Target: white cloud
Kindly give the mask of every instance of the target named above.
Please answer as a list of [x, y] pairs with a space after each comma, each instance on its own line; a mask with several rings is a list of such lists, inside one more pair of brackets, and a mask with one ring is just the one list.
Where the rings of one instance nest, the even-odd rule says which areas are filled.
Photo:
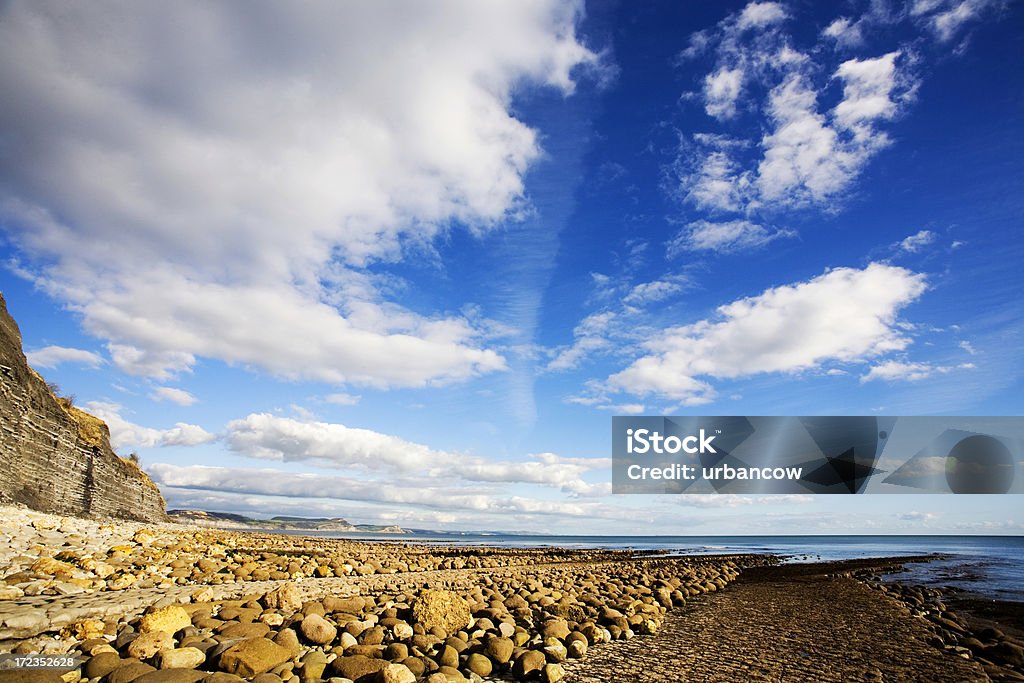
[[925, 20], [926, 24], [941, 42], [949, 42], [958, 35], [963, 27], [969, 23], [977, 20], [990, 9], [999, 7], [1003, 4], [997, 0], [916, 0], [911, 9], [911, 15]]
[[394, 436], [366, 429], [349, 427], [343, 424], [281, 417], [263, 413], [230, 422], [227, 426], [226, 441], [231, 449], [254, 458], [290, 462], [309, 462], [322, 466], [366, 472], [383, 472], [404, 476], [417, 474], [452, 482], [516, 482], [558, 487], [576, 482], [586, 472], [610, 467], [610, 460], [603, 458], [565, 458], [550, 453], [534, 454], [524, 461], [495, 461], [472, 455], [438, 450]]
[[956, 366], [937, 365], [929, 363], [897, 361], [893, 360], [881, 363], [871, 367], [867, 373], [859, 379], [863, 383], [874, 380], [893, 381], [919, 381], [936, 375], [949, 373], [956, 369], [974, 369], [975, 365], [971, 363], [962, 363]]
[[948, 368], [937, 368], [927, 363], [892, 361], [886, 361], [870, 368], [869, 372], [861, 377], [861, 383], [876, 380], [897, 381], [895, 380], [918, 381], [927, 378], [940, 371], [948, 371]]
[[864, 41], [863, 33], [861, 29], [860, 22], [854, 22], [849, 18], [845, 17], [841, 17], [836, 19], [823, 30], [822, 35], [835, 40], [838, 45], [845, 47], [853, 47], [861, 45]]
[[718, 318], [667, 329], [644, 345], [648, 353], [607, 380], [609, 389], [640, 395], [654, 394], [685, 402], [707, 402], [715, 396], [714, 387], [703, 378], [732, 378], [770, 372], [794, 372], [812, 368], [826, 361], [850, 362], [905, 348], [909, 343], [896, 326], [899, 310], [919, 297], [926, 288], [924, 276], [903, 269], [874, 262], [864, 269], [838, 268], [805, 282], [773, 288], [753, 297], [741, 299], [718, 308]]
[[912, 235], [907, 237], [899, 243], [899, 248], [905, 252], [914, 253], [918, 252], [926, 246], [933, 243], [937, 236], [932, 232], [928, 230], [922, 230]]
[[104, 360], [99, 354], [81, 349], [53, 345], [27, 352], [26, 356], [30, 366], [53, 369], [64, 363], [73, 363], [95, 368], [103, 364]]
[[913, 87], [906, 79], [897, 78], [896, 63], [899, 53], [893, 52], [878, 58], [842, 62], [833, 76], [844, 83], [843, 98], [833, 110], [831, 121], [818, 111], [818, 95], [807, 75], [798, 70], [793, 72], [769, 94], [768, 112], [774, 127], [772, 133], [763, 139], [764, 156], [758, 167], [756, 182], [760, 201], [785, 205], [826, 204], [849, 187], [872, 157], [889, 143], [888, 137], [876, 125], [895, 116], [898, 107], [892, 98], [899, 85], [898, 98], [907, 99]]
[[356, 405], [361, 401], [361, 396], [340, 392], [327, 395], [324, 400], [333, 404], [345, 406], [351, 406]]
[[112, 403], [94, 401], [86, 404], [85, 408], [87, 412], [103, 420], [109, 426], [111, 445], [114, 450], [125, 448], [144, 448], [178, 446], [195, 446], [211, 442], [217, 439], [216, 435], [208, 432], [198, 425], [177, 422], [174, 427], [162, 430], [143, 426], [130, 422], [121, 416], [122, 406]]
[[[844, 197], [870, 160], [891, 142], [881, 125], [897, 116], [916, 90], [910, 60], [903, 50], [894, 50], [877, 57], [847, 60], [835, 66], [829, 78], [827, 63], [816, 57], [820, 44], [802, 51], [782, 22], [786, 10], [773, 3], [754, 3], [725, 19], [713, 31], [701, 33], [703, 51], [713, 51], [715, 64], [703, 78], [701, 99], [708, 114], [724, 122], [743, 111], [761, 115], [761, 120], [743, 128], [758, 132], [758, 136], [736, 137], [734, 128], [723, 128], [723, 133], [699, 132], [684, 138], [677, 163], [682, 197], [701, 209], [738, 215], [729, 222], [744, 220], [757, 224], [759, 211], [815, 205], [831, 208]], [[822, 33], [823, 38], [848, 46], [861, 42], [863, 29], [896, 21], [887, 9], [874, 6], [859, 19], [837, 18]], [[832, 96], [828, 86], [837, 81], [843, 84], [842, 99], [832, 108], [822, 105]], [[744, 34], [744, 28], [757, 27], [757, 34]]]
[[704, 86], [705, 110], [708, 115], [720, 119], [728, 119], [736, 116], [736, 102], [740, 95], [743, 79], [743, 73], [742, 69], [723, 68], [714, 74], [708, 74], [705, 78]]
[[613, 312], [603, 311], [588, 316], [578, 324], [574, 330], [575, 342], [571, 345], [560, 349], [552, 360], [547, 364], [547, 370], [556, 372], [574, 369], [594, 354], [611, 348], [611, 344], [607, 337], [608, 331], [616, 316]]
[[910, 511], [911, 512], [897, 513], [896, 518], [907, 521], [917, 521], [926, 522], [934, 520], [940, 517], [939, 513], [932, 512]]
[[680, 292], [685, 288], [686, 282], [684, 278], [674, 278], [670, 279], [660, 279], [635, 285], [623, 299], [623, 303], [629, 306], [643, 306], [662, 301]]
[[786, 19], [787, 15], [782, 5], [775, 2], [751, 2], [742, 10], [736, 23], [737, 28], [741, 30], [752, 28], [763, 28], [780, 22]]
[[859, 138], [877, 134], [873, 124], [877, 121], [892, 118], [896, 112], [896, 104], [891, 98], [897, 83], [896, 59], [900, 57], [901, 52], [895, 51], [877, 58], [860, 60], [853, 59], [842, 62], [834, 75], [844, 82], [843, 99], [835, 108], [835, 121], [838, 126], [851, 131]]
[[407, 483], [398, 485], [343, 476], [284, 472], [274, 470], [172, 465], [167, 463], [156, 463], [147, 468], [154, 480], [163, 487], [302, 498], [321, 498], [411, 505], [443, 510], [464, 510], [473, 512], [522, 513], [579, 517], [615, 518], [622, 515], [621, 510], [597, 503], [535, 499], [521, 496], [505, 496], [488, 493], [477, 493], [446, 485], [439, 479], [414, 485]]
[[186, 407], [194, 404], [198, 401], [192, 394], [177, 387], [157, 387], [150, 396], [155, 400], [162, 401], [166, 400]]
[[514, 117], [510, 103], [514, 89], [541, 84], [572, 93], [574, 68], [597, 60], [574, 36], [582, 5], [543, 1], [486, 6], [473, 2], [320, 4], [285, 9], [271, 4], [219, 5], [200, 3], [71, 6], [45, 2], [8, 2], [0, 15], [0, 90], [20, 94], [6, 102], [0, 121], [11, 143], [0, 148], [0, 213], [13, 240], [36, 264], [37, 283], [80, 314], [88, 331], [108, 341], [115, 365], [127, 372], [165, 379], [190, 368], [202, 356], [325, 381], [385, 386], [418, 386], [502, 370], [504, 359], [483, 347], [483, 331], [463, 317], [418, 315], [383, 301], [375, 281], [358, 268], [401, 258], [404, 244], [423, 244], [454, 223], [482, 231], [523, 210], [523, 175], [541, 153], [536, 132]]
[[794, 237], [795, 232], [787, 230], [771, 230], [748, 220], [716, 221], [701, 220], [689, 224], [684, 228], [668, 243], [667, 255], [673, 257], [684, 251], [696, 251], [709, 250], [727, 252], [760, 248], [779, 238]]
[[969, 354], [974, 356], [977, 352], [974, 346], [968, 341], [964, 340], [959, 342], [958, 346]]

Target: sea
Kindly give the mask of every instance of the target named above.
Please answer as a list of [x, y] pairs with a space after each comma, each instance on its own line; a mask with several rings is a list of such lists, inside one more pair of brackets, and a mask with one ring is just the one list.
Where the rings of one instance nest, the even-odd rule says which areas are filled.
[[971, 597], [1024, 602], [1024, 536], [988, 536], [910, 535], [746, 536], [561, 536], [452, 533], [380, 534], [305, 531], [292, 533], [367, 541], [503, 547], [554, 547], [576, 549], [624, 549], [641, 551], [658, 550], [673, 555], [707, 555], [765, 553], [784, 557], [786, 562], [814, 562], [879, 557], [901, 557], [937, 554], [941, 558], [925, 563], [908, 563], [906, 572], [888, 576], [890, 580], [956, 591]]

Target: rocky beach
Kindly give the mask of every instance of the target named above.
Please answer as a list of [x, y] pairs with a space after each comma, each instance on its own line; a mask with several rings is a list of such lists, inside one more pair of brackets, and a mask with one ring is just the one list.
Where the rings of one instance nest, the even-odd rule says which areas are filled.
[[[522, 680], [597, 682], [629, 678], [642, 681], [1024, 681], [1020, 632], [989, 618], [983, 622], [951, 612], [941, 593], [879, 581], [879, 573], [897, 571], [907, 559], [788, 565], [769, 555], [671, 557], [659, 552], [473, 547], [371, 542], [194, 527], [165, 523], [103, 522], [5, 507], [0, 534], [0, 650], [8, 654], [0, 680], [106, 683], [375, 682]], [[31, 668], [41, 662], [64, 666]]]

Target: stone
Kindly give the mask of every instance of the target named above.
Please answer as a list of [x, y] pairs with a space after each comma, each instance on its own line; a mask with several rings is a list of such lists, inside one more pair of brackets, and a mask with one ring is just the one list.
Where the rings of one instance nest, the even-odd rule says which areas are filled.
[[124, 663], [107, 675], [106, 683], [128, 683], [145, 674], [156, 671], [155, 667], [136, 660]]
[[468, 602], [457, 594], [451, 591], [432, 589], [424, 589], [412, 606], [412, 616], [414, 623], [420, 624], [427, 630], [437, 627], [449, 634], [455, 633], [461, 629], [465, 628], [471, 623], [472, 617]]
[[186, 647], [178, 649], [166, 650], [159, 654], [159, 669], [166, 669], [175, 668], [186, 669], [193, 669], [205, 662], [206, 656], [202, 650], [194, 647]]
[[207, 672], [193, 670], [191, 669], [165, 669], [144, 674], [135, 680], [138, 683], [194, 683], [206, 677]]
[[138, 628], [140, 634], [154, 631], [163, 631], [169, 634], [173, 634], [191, 625], [191, 619], [188, 613], [181, 606], [175, 605], [156, 609], [144, 615], [139, 621]]
[[474, 673], [482, 677], [488, 676], [492, 673], [493, 665], [491, 661], [485, 655], [478, 653], [474, 653], [469, 655], [465, 663], [465, 668]]
[[263, 599], [263, 603], [266, 607], [279, 610], [285, 613], [293, 613], [299, 611], [303, 604], [301, 593], [296, 585], [292, 582], [285, 582], [276, 589], [267, 593]]
[[235, 644], [222, 653], [219, 660], [219, 667], [228, 673], [233, 673], [245, 678], [251, 678], [256, 675], [267, 671], [291, 659], [292, 653], [287, 649], [270, 640], [263, 638], [253, 638]]
[[16, 586], [0, 586], [0, 600], [15, 600], [24, 596], [24, 591], [20, 588]]
[[172, 649], [174, 646], [174, 641], [170, 633], [160, 630], [156, 630], [141, 634], [130, 643], [127, 651], [130, 656], [140, 660], [145, 660], [152, 657], [162, 650]]
[[364, 609], [365, 603], [363, 598], [357, 596], [353, 597], [336, 597], [330, 596], [324, 598], [321, 602], [324, 607], [326, 612], [337, 612], [353, 614], [359, 614]]
[[301, 622], [300, 629], [306, 639], [313, 643], [321, 645], [332, 643], [337, 634], [337, 628], [322, 616], [316, 613], [307, 615]]
[[526, 650], [515, 660], [512, 670], [514, 676], [518, 678], [524, 678], [541, 671], [547, 662], [544, 653], [536, 650]]
[[106, 626], [96, 618], [86, 618], [84, 620], [70, 624], [60, 630], [60, 635], [66, 640], [88, 640], [101, 637]]
[[562, 665], [555, 663], [549, 663], [542, 668], [541, 679], [544, 683], [557, 683], [563, 680], [565, 674]]
[[493, 637], [488, 639], [485, 645], [485, 651], [489, 658], [500, 664], [505, 664], [510, 660], [514, 650], [514, 644], [510, 639], [503, 637]]
[[393, 642], [386, 646], [384, 653], [384, 658], [393, 662], [400, 662], [409, 656], [409, 649], [406, 644], [399, 642]]
[[402, 664], [390, 663], [377, 673], [376, 683], [415, 683], [416, 679], [415, 675], [409, 668]]
[[459, 655], [457, 650], [449, 645], [445, 645], [440, 650], [436, 658], [437, 663], [442, 666], [457, 667], [459, 662]]
[[63, 683], [63, 679], [57, 671], [47, 670], [16, 669], [14, 670], [0, 670], [0, 683]]
[[301, 651], [302, 647], [298, 639], [297, 633], [292, 628], [286, 628], [280, 630], [273, 640], [277, 644], [285, 648], [294, 655]]
[[305, 680], [315, 680], [321, 678], [328, 663], [326, 655], [321, 650], [312, 650], [302, 659], [300, 679]]
[[337, 658], [330, 664], [333, 670], [343, 677], [361, 683], [360, 679], [365, 677], [369, 678], [388, 666], [388, 662], [382, 659], [371, 658], [364, 655], [345, 655]]
[[265, 636], [269, 633], [270, 629], [269, 625], [260, 622], [252, 623], [246, 623], [230, 622], [218, 631], [218, 635], [223, 639], [242, 639], [261, 638]]
[[570, 634], [571, 630], [566, 620], [562, 618], [555, 618], [544, 622], [540, 630], [542, 637], [547, 638], [552, 637], [560, 639], [564, 639]]
[[117, 653], [103, 652], [92, 657], [86, 662], [83, 668], [83, 672], [87, 678], [97, 678], [105, 676], [116, 669], [121, 665], [121, 660]]

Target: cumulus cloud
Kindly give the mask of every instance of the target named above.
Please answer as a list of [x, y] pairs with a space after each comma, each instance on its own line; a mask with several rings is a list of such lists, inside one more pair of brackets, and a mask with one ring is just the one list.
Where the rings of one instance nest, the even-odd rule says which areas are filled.
[[53, 2], [12, 2], [0, 9], [0, 89], [19, 93], [0, 109], [0, 121], [9, 142], [0, 149], [0, 211], [5, 229], [32, 263], [37, 285], [81, 314], [87, 331], [109, 342], [113, 363], [126, 372], [163, 379], [188, 370], [203, 356], [317, 380], [384, 386], [419, 386], [501, 370], [505, 360], [488, 348], [482, 330], [466, 317], [414, 313], [386, 301], [364, 268], [401, 258], [406, 244], [423, 244], [454, 223], [481, 232], [523, 210], [523, 175], [541, 153], [536, 132], [513, 115], [513, 90], [533, 85], [573, 92], [573, 71], [598, 60], [574, 35], [581, 5], [545, 1], [488, 6], [473, 2], [320, 4], [285, 9], [271, 3], [213, 5], [205, 3], [71, 6]]
[[918, 298], [926, 288], [924, 276], [904, 269], [874, 262], [863, 269], [837, 268], [805, 282], [773, 288], [753, 297], [741, 299], [718, 308], [718, 317], [683, 326], [668, 328], [644, 345], [647, 353], [624, 370], [607, 378], [608, 389], [640, 395], [654, 394], [695, 406], [713, 399], [715, 392], [709, 378], [733, 378], [771, 372], [795, 372], [815, 367], [826, 361], [850, 362], [903, 349], [910, 343], [896, 324], [899, 310]]
[[161, 386], [156, 388], [150, 395], [154, 400], [161, 401], [170, 401], [184, 407], [191, 406], [197, 402], [196, 397], [184, 390], [178, 388]]
[[[911, 60], [902, 48], [866, 58], [848, 59], [832, 66], [816, 56], [821, 46], [800, 47], [786, 24], [786, 9], [775, 3], [753, 3], [725, 18], [713, 30], [701, 32], [691, 58], [709, 51], [715, 63], [704, 76], [699, 97], [706, 112], [719, 122], [719, 131], [696, 131], [683, 137], [677, 164], [680, 195], [695, 207], [718, 214], [738, 214], [732, 219], [714, 221], [723, 225], [760, 224], [759, 212], [812, 206], [832, 208], [844, 199], [869, 162], [890, 143], [884, 125], [898, 116], [912, 98], [917, 86]], [[886, 9], [873, 7], [860, 18], [839, 17], [825, 28], [820, 38], [849, 46], [861, 43], [866, 27], [895, 20]], [[833, 82], [842, 84], [842, 96], [831, 106]], [[762, 239], [751, 239], [752, 248], [764, 244]], [[740, 131], [758, 131], [755, 136]]]
[[143, 426], [131, 422], [121, 416], [122, 406], [113, 403], [93, 401], [86, 404], [86, 410], [104, 421], [109, 426], [111, 445], [114, 450], [125, 448], [144, 448], [178, 446], [195, 446], [215, 441], [218, 437], [197, 425], [178, 422], [174, 427], [162, 430]]
[[102, 356], [93, 352], [81, 349], [51, 345], [25, 353], [30, 366], [53, 369], [64, 363], [79, 364], [94, 368], [104, 364]]
[[705, 111], [710, 116], [721, 119], [733, 118], [736, 114], [736, 104], [742, 86], [743, 74], [742, 68], [723, 68], [716, 73], [706, 75], [704, 84]]

